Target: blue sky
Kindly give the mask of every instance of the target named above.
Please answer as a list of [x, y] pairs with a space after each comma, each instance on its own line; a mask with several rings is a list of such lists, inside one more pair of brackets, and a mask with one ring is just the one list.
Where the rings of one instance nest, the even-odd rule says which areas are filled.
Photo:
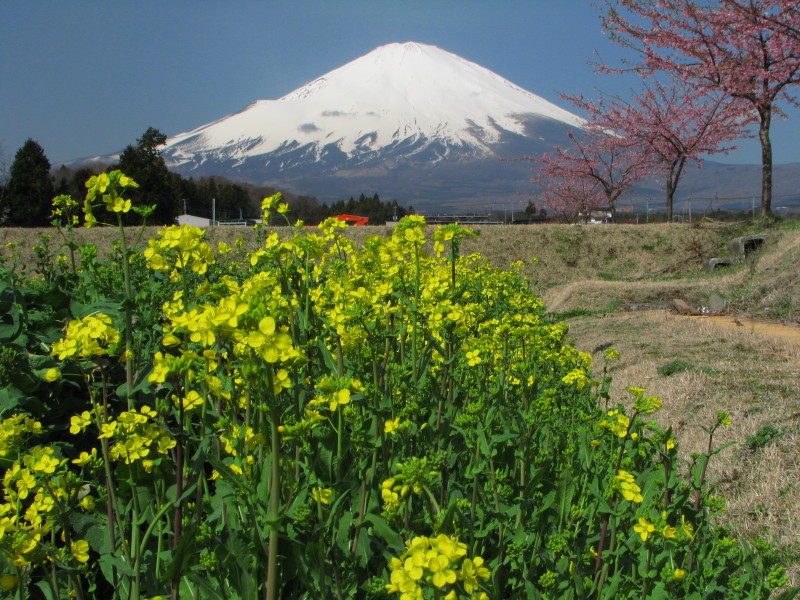
[[[617, 76], [596, 75], [589, 63], [598, 51], [607, 63], [618, 61], [621, 52], [601, 32], [598, 11], [586, 0], [327, 0], [192, 0], [3, 0], [0, 4], [0, 147], [9, 159], [29, 137], [40, 143], [53, 165], [71, 159], [119, 151], [152, 126], [171, 136], [237, 112], [255, 100], [277, 98], [385, 43], [411, 41], [433, 44], [492, 70], [520, 86], [566, 108], [572, 106], [558, 97], [562, 93], [594, 95], [596, 88], [611, 93], [625, 93], [633, 82]], [[790, 120], [774, 122], [775, 163], [800, 162], [800, 111], [786, 109]], [[714, 157], [721, 162], [760, 163], [759, 145], [751, 139], [732, 155]]]

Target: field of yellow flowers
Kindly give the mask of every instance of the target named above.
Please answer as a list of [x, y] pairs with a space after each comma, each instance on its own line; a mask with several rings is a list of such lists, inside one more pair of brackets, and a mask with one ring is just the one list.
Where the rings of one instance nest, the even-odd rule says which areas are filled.
[[[124, 198], [135, 182], [117, 171], [90, 178], [83, 203], [63, 196], [53, 201], [62, 246], [39, 245], [32, 264], [6, 260], [0, 267], [0, 456], [3, 472], [0, 518], [0, 589], [6, 598], [243, 598], [557, 599], [600, 598], [767, 598], [787, 581], [773, 547], [767, 542], [742, 543], [711, 522], [722, 503], [705, 491], [708, 463], [723, 449], [714, 436], [731, 422], [724, 411], [703, 426], [708, 444], [688, 471], [678, 469], [675, 438], [652, 419], [661, 401], [640, 387], [628, 387], [625, 399], [611, 397], [608, 370], [619, 354], [608, 347], [597, 364], [566, 342], [567, 326], [550, 321], [516, 265], [500, 270], [460, 250], [471, 232], [454, 224], [438, 228], [428, 241], [423, 217], [407, 217], [388, 235], [352, 242], [335, 219], [285, 237], [263, 229], [255, 251], [236, 243], [211, 246], [200, 229], [168, 227], [144, 242], [122, 227], [122, 214], [149, 211]], [[118, 227], [118, 242], [111, 256], [102, 259], [91, 244], [76, 243], [73, 228], [107, 221]], [[264, 199], [264, 213], [286, 212], [279, 195]]]

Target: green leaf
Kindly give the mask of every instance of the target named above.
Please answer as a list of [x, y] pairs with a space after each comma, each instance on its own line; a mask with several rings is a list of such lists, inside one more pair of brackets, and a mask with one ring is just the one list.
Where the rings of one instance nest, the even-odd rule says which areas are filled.
[[105, 553], [100, 556], [99, 561], [101, 570], [108, 581], [110, 583], [114, 582], [116, 576], [134, 577], [135, 573], [131, 566], [119, 557], [109, 553]]
[[107, 301], [100, 301], [89, 304], [84, 304], [77, 300], [73, 300], [70, 304], [70, 312], [78, 319], [99, 313], [107, 314], [112, 320], [116, 321], [121, 318], [121, 306], [119, 302]]
[[698, 457], [697, 464], [693, 472], [693, 485], [696, 489], [701, 487], [702, 483], [702, 478], [704, 474], [704, 468], [707, 463], [709, 459], [709, 455], [703, 454]]
[[178, 572], [181, 576], [186, 572], [189, 561], [194, 553], [197, 530], [197, 526], [192, 524], [183, 529], [177, 548], [174, 549], [173, 553], [165, 572], [165, 578], [170, 581]]
[[397, 551], [403, 551], [404, 543], [402, 538], [380, 515], [370, 514], [365, 515], [364, 521], [371, 525], [375, 534], [385, 541], [387, 545]]
[[16, 408], [24, 403], [26, 396], [20, 390], [13, 386], [9, 385], [0, 389], [0, 415], [4, 415], [8, 413], [13, 412]]
[[10, 323], [0, 323], [0, 343], [6, 344], [12, 342], [18, 338], [22, 333], [24, 324], [20, 312], [19, 307], [15, 305], [10, 305], [7, 310], [3, 320], [10, 320]]
[[349, 511], [345, 511], [340, 517], [334, 531], [334, 540], [335, 546], [339, 548], [345, 555], [350, 552], [351, 527], [353, 523], [353, 514]]
[[39, 581], [36, 585], [41, 591], [42, 594], [46, 600], [59, 600], [58, 596], [54, 596], [52, 590], [51, 585], [48, 581], [44, 580], [45, 581]]
[[595, 476], [588, 484], [589, 489], [598, 504], [597, 514], [607, 514], [605, 515], [615, 514], [615, 512], [610, 506], [599, 489], [598, 480]]
[[668, 600], [673, 597], [668, 591], [665, 586], [663, 582], [657, 581], [654, 585], [652, 590], [650, 591], [649, 600]]

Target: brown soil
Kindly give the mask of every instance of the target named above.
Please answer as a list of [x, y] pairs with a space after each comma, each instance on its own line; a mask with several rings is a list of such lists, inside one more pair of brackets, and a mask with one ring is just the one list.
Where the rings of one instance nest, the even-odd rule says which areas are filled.
[[705, 315], [701, 316], [689, 317], [700, 323], [706, 323], [723, 328], [736, 330], [741, 328], [742, 331], [783, 340], [791, 344], [800, 345], [800, 327], [793, 325], [787, 325], [776, 323], [758, 321], [741, 317], [718, 315]]

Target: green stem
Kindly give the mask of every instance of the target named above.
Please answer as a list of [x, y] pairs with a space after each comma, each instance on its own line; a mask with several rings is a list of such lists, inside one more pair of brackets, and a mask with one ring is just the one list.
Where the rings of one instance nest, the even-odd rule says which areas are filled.
[[21, 567], [16, 567], [17, 579], [17, 600], [25, 600], [25, 594], [26, 586], [23, 585], [23, 579], [24, 575]]
[[418, 319], [420, 296], [420, 283], [421, 277], [420, 254], [420, 249], [415, 243], [415, 268], [413, 316], [412, 323], [413, 330], [412, 333], [412, 378], [413, 388], [416, 389], [416, 384], [419, 377], [418, 352], [419, 352], [419, 326]]
[[[111, 463], [108, 438], [104, 437], [101, 441], [101, 452], [103, 456], [103, 463], [106, 488], [107, 532], [109, 543], [109, 548], [113, 553], [117, 549], [114, 529], [116, 525], [121, 535], [124, 531], [117, 504], [116, 489], [111, 470]], [[102, 433], [101, 424], [107, 422], [107, 417], [109, 413], [108, 406], [107, 383], [105, 370], [99, 366], [102, 384], [101, 388], [102, 394], [102, 412], [99, 408], [93, 393], [90, 398], [95, 416], [95, 422], [98, 433]], [[125, 560], [130, 564], [130, 550], [124, 541], [121, 546]], [[116, 589], [119, 585], [119, 581], [116, 570], [114, 570], [112, 583]], [[90, 383], [87, 376], [87, 385]]]
[[[320, 589], [324, 590], [328, 588], [325, 555], [325, 549], [326, 543], [321, 543], [318, 548], [318, 564], [320, 585]], [[322, 502], [316, 501], [318, 522], [322, 525], [324, 522], [322, 507]]]
[[131, 600], [139, 600], [140, 592], [141, 562], [142, 553], [138, 550], [140, 542], [139, 537], [140, 533], [139, 526], [139, 522], [140, 508], [136, 485], [130, 475], [128, 482], [131, 489], [132, 497], [131, 531], [130, 544], [131, 549], [134, 554], [132, 566], [134, 573], [130, 596]]
[[[489, 461], [490, 473], [492, 481], [492, 486], [495, 509], [499, 515], [500, 512], [500, 500], [498, 492], [498, 487], [493, 459], [490, 456]], [[498, 546], [499, 550], [498, 557], [498, 564], [502, 564], [504, 555], [504, 546], [503, 542], [504, 534], [504, 527], [502, 522], [498, 522]]]
[[[139, 547], [138, 551], [140, 555], [144, 553], [146, 549], [146, 545], [153, 531], [158, 525], [160, 520], [174, 505], [173, 503], [167, 502], [155, 513], [148, 527], [143, 534], [139, 543]], [[159, 537], [159, 547], [161, 542], [160, 535]]]
[[133, 388], [133, 337], [132, 333], [133, 329], [133, 316], [132, 311], [133, 297], [130, 274], [129, 256], [129, 252], [122, 219], [122, 214], [118, 212], [118, 228], [120, 232], [120, 239], [122, 250], [122, 265], [125, 297], [124, 301], [125, 323], [125, 349], [126, 391], [128, 410], [133, 410], [135, 406], [133, 396], [131, 392]]
[[470, 508], [470, 520], [471, 524], [470, 531], [470, 537], [471, 539], [470, 546], [474, 545], [475, 533], [477, 530], [476, 517], [476, 509], [478, 489], [478, 475], [477, 466], [480, 454], [480, 447], [478, 441], [475, 439], [475, 445], [473, 461], [473, 475], [472, 490]]
[[430, 490], [427, 486], [423, 486], [423, 490], [424, 490], [429, 501], [431, 505], [431, 509], [432, 515], [435, 518], [441, 511], [439, 504]]
[[273, 404], [270, 408], [271, 418], [271, 458], [269, 502], [269, 517], [270, 521], [269, 528], [269, 541], [267, 561], [267, 581], [265, 595], [266, 600], [275, 600], [277, 596], [277, 567], [279, 532], [278, 520], [280, 473], [279, 468], [280, 454], [279, 433], [278, 429], [279, 421], [279, 411]]
[[648, 592], [649, 583], [649, 579], [646, 573], [649, 571], [651, 554], [648, 546], [646, 552], [646, 561], [645, 575], [643, 579], [642, 594], [642, 600], [646, 600]]
[[[183, 401], [179, 400], [179, 411], [177, 441], [175, 449], [176, 483], [174, 511], [173, 534], [173, 551], [177, 550], [182, 533], [182, 522], [183, 518], [182, 507], [182, 499], [184, 487], [184, 412]], [[180, 592], [180, 583], [181, 573], [179, 569], [176, 569], [171, 582], [171, 600], [178, 600]]]

